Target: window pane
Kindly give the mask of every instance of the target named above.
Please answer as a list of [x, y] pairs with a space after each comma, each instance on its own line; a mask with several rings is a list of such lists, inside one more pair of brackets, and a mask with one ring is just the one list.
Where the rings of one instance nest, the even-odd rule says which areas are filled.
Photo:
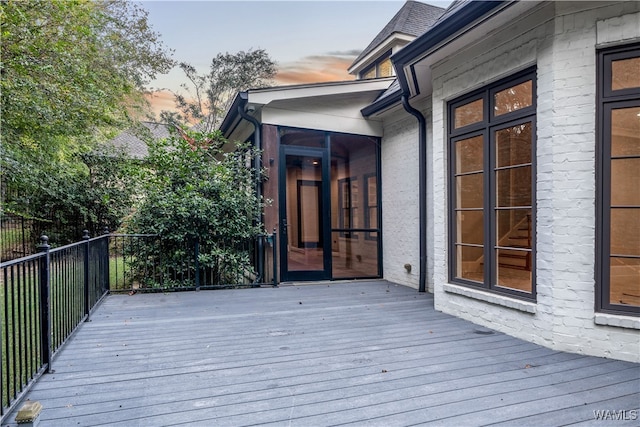
[[367, 239], [363, 238], [364, 233], [353, 232], [348, 235], [352, 237], [344, 237], [338, 232], [332, 232], [332, 278], [351, 278], [374, 277], [378, 277], [378, 250], [377, 233], [372, 232]]
[[532, 123], [528, 122], [523, 124], [496, 131], [496, 137], [497, 167], [501, 167], [514, 165], [531, 163], [532, 133]]
[[378, 227], [377, 220], [377, 208], [374, 207], [369, 209], [369, 222], [367, 226], [367, 228], [376, 228]]
[[483, 171], [483, 137], [480, 135], [468, 139], [460, 140], [455, 142], [456, 158], [456, 173], [462, 173], [478, 171]]
[[612, 69], [612, 75], [611, 90], [617, 90], [640, 87], [640, 57], [612, 61], [611, 65]]
[[392, 63], [390, 59], [391, 58], [385, 58], [379, 65], [379, 70], [378, 77], [388, 77], [393, 75], [393, 70]]
[[615, 304], [620, 304], [636, 306], [640, 306], [640, 259], [624, 258], [612, 257], [610, 260], [610, 303]]
[[479, 247], [457, 246], [457, 258], [456, 267], [457, 265], [456, 277], [470, 280], [478, 282], [483, 282], [484, 278], [484, 267], [483, 248]]
[[531, 248], [533, 232], [532, 228], [531, 209], [511, 209], [509, 210], [500, 210], [496, 212], [497, 230], [496, 241], [498, 246], [522, 248]]
[[479, 99], [459, 107], [455, 108], [454, 119], [454, 128], [459, 128], [475, 123], [483, 121], [483, 99]]
[[640, 158], [624, 158], [620, 159], [611, 159], [611, 206], [631, 205], [640, 206]]
[[497, 207], [532, 206], [532, 191], [531, 166], [523, 166], [502, 170], [496, 171], [496, 177]]
[[483, 173], [474, 174], [456, 177], [457, 200], [456, 207], [459, 208], [483, 208]]
[[528, 292], [532, 291], [531, 251], [523, 251], [496, 249], [497, 275], [497, 283], [499, 286]]
[[482, 246], [484, 239], [484, 226], [483, 221], [484, 215], [483, 211], [464, 211], [456, 213], [456, 224], [458, 236], [457, 235], [456, 243], [478, 244]]
[[610, 240], [610, 251], [611, 255], [629, 255], [640, 256], [640, 208], [615, 208], [611, 209]]
[[494, 115], [497, 116], [516, 111], [520, 109], [528, 107], [532, 105], [532, 80], [527, 81], [498, 92], [494, 96]]
[[613, 109], [611, 119], [612, 123], [611, 134], [611, 156], [640, 155], [640, 107]]
[[376, 66], [372, 67], [363, 73], [361, 78], [364, 79], [368, 79], [375, 78], [376, 76], [376, 71], [375, 67]]

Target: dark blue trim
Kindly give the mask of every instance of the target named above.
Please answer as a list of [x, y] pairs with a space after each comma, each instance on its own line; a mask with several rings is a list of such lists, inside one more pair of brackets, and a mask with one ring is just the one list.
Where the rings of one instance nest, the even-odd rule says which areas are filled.
[[398, 90], [387, 96], [377, 101], [375, 101], [371, 104], [362, 109], [361, 108], [361, 113], [364, 117], [368, 117], [378, 112], [395, 105], [401, 101], [402, 92], [399, 88]]
[[392, 56], [392, 60], [400, 74], [402, 74], [401, 70], [405, 65], [434, 47], [461, 29], [490, 12], [500, 7], [510, 1], [471, 1], [466, 4], [416, 39], [404, 48]]

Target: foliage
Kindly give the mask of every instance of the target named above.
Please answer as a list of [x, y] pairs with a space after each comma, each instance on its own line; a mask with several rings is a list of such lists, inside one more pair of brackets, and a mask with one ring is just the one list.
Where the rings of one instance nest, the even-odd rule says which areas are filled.
[[[186, 274], [184, 269], [192, 269], [194, 265], [187, 262], [192, 257], [195, 240], [199, 240], [200, 248], [199, 262], [202, 267], [218, 270], [222, 264], [232, 264], [237, 268], [249, 268], [247, 254], [238, 250], [238, 245], [251, 239], [260, 231], [260, 226], [255, 223], [255, 219], [261, 208], [254, 192], [254, 177], [248, 163], [254, 155], [249, 145], [228, 143], [219, 131], [211, 133], [202, 133], [182, 130], [175, 133], [173, 137], [150, 144], [147, 175], [144, 184], [145, 197], [127, 225], [127, 232], [146, 234], [159, 234], [162, 239], [160, 248], [150, 247], [146, 250], [162, 253], [163, 263], [174, 277]], [[139, 262], [146, 262], [152, 254], [138, 251]]]
[[174, 94], [177, 107], [183, 113], [178, 115], [163, 111], [162, 119], [167, 122], [178, 121], [193, 123], [200, 123], [200, 131], [210, 132], [218, 127], [224, 115], [231, 105], [234, 97], [238, 92], [253, 88], [265, 87], [271, 84], [276, 72], [276, 64], [263, 49], [246, 51], [241, 51], [235, 54], [221, 53], [212, 59], [209, 73], [205, 75], [199, 75], [193, 66], [184, 62], [179, 64], [190, 84], [181, 85], [188, 95]]
[[[136, 198], [140, 193], [140, 166], [121, 149], [104, 146], [100, 152], [74, 156], [66, 168], [57, 168], [44, 163], [30, 171], [30, 178], [26, 183], [40, 186], [36, 188], [22, 186], [23, 192], [11, 195], [9, 202], [5, 203], [2, 210], [36, 220], [30, 222], [33, 226], [32, 235], [35, 239], [42, 233], [47, 234], [53, 244], [59, 245], [76, 241], [81, 237], [83, 229], [88, 229], [92, 236], [100, 234], [105, 227], [115, 231], [120, 225], [124, 217], [130, 213]], [[19, 209], [23, 206], [36, 206], [33, 216]], [[13, 171], [8, 171], [7, 175], [14, 175]]]
[[[116, 224], [115, 215], [122, 215], [124, 202], [131, 194], [120, 194], [118, 188], [124, 188], [119, 164], [128, 165], [108, 156], [89, 158], [97, 143], [113, 137], [116, 131], [129, 123], [131, 111], [144, 108], [143, 85], [157, 74], [168, 71], [173, 63], [158, 37], [148, 26], [146, 11], [126, 0], [108, 0], [97, 2], [82, 0], [39, 0], [23, 1], [9, 0], [0, 3], [1, 61], [0, 76], [2, 145], [0, 149], [0, 178], [3, 182], [3, 206], [24, 215], [42, 217], [47, 210], [69, 223], [76, 214], [86, 220]], [[107, 182], [96, 185], [98, 178]]]

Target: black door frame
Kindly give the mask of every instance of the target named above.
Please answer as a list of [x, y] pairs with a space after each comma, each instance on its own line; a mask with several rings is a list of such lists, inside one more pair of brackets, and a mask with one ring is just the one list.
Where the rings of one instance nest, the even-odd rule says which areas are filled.
[[[283, 281], [330, 280], [332, 276], [331, 253], [331, 245], [326, 243], [331, 241], [330, 212], [331, 201], [330, 186], [330, 161], [328, 148], [315, 148], [286, 145], [280, 145], [279, 186], [278, 190], [279, 196], [280, 240], [280, 276]], [[288, 254], [287, 250], [288, 240], [287, 222], [286, 173], [286, 156], [299, 156], [322, 158], [321, 185], [321, 201], [319, 205], [321, 222], [320, 227], [322, 235], [320, 239], [323, 243], [323, 270], [304, 270], [288, 271]]]

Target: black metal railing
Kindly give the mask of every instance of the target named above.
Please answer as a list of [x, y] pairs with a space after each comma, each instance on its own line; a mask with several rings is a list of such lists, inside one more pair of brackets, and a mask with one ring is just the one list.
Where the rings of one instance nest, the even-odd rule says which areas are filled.
[[39, 253], [0, 264], [0, 348], [2, 355], [0, 370], [1, 398], [0, 413], [3, 421], [5, 416], [40, 375], [51, 370], [52, 358], [82, 322], [88, 319], [91, 311], [108, 290], [108, 235], [91, 239], [85, 232], [85, 240], [51, 250], [47, 237], [43, 235], [41, 243], [38, 247]]
[[0, 349], [2, 356], [0, 371], [1, 398], [0, 405], [0, 424], [20, 401], [28, 390], [43, 373], [52, 371], [53, 358], [81, 324], [89, 319], [91, 312], [109, 291], [195, 290], [228, 287], [257, 287], [263, 285], [277, 286], [277, 237], [274, 229], [273, 235], [261, 235], [251, 239], [218, 239], [211, 247], [203, 247], [197, 239], [187, 241], [176, 251], [169, 252], [161, 236], [138, 234], [106, 234], [91, 239], [85, 230], [83, 241], [52, 249], [46, 236], [42, 236], [38, 253], [0, 264]]
[[273, 235], [260, 235], [246, 239], [224, 238], [213, 238], [213, 243], [203, 244], [196, 238], [177, 243], [164, 239], [160, 235], [138, 234], [110, 234], [110, 290], [129, 292], [163, 290], [191, 290], [270, 285], [277, 286], [277, 277], [275, 264], [267, 262], [278, 258], [274, 255], [276, 247], [273, 243], [276, 239], [275, 231]]

